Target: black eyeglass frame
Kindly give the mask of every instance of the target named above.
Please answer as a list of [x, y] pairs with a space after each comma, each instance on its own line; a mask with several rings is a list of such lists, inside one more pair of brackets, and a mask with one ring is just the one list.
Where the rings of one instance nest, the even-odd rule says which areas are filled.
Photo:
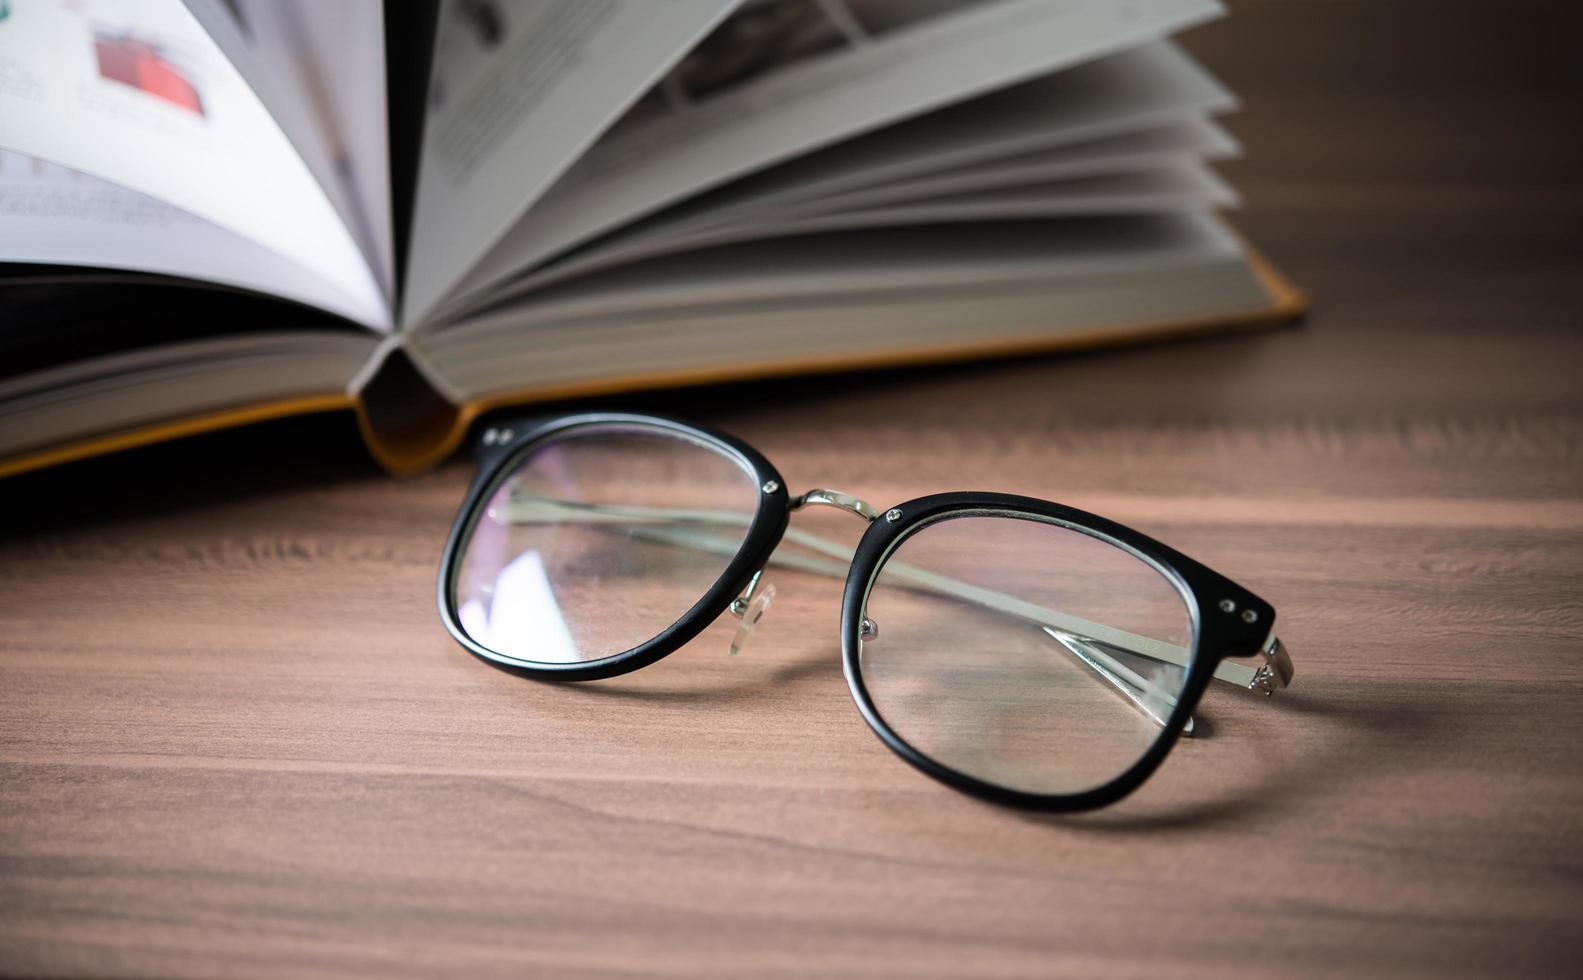
[[[1065, 812], [1099, 808], [1127, 796], [1153, 774], [1176, 743], [1222, 660], [1257, 657], [1274, 637], [1275, 609], [1249, 590], [1153, 538], [1098, 515], [1037, 498], [983, 491], [960, 491], [926, 496], [899, 503], [871, 521], [855, 550], [844, 588], [840, 625], [843, 671], [852, 697], [866, 722], [889, 748], [923, 774], [981, 799], [1031, 810]], [[441, 619], [450, 635], [468, 651], [498, 668], [538, 680], [575, 681], [603, 679], [639, 670], [678, 650], [726, 612], [768, 562], [788, 526], [794, 505], [784, 480], [769, 461], [749, 445], [725, 433], [672, 417], [639, 413], [588, 412], [499, 424], [489, 430], [480, 449], [478, 471], [463, 501], [442, 553], [437, 595]], [[1023, 791], [982, 780], [939, 763], [913, 746], [886, 721], [866, 687], [860, 665], [863, 620], [869, 595], [887, 559], [909, 536], [939, 521], [972, 516], [1004, 517], [1057, 525], [1104, 540], [1127, 551], [1163, 573], [1181, 592], [1191, 616], [1194, 637], [1182, 691], [1155, 741], [1128, 769], [1102, 785], [1074, 793], [1046, 794]], [[462, 627], [454, 600], [461, 555], [485, 506], [518, 461], [548, 440], [583, 428], [642, 428], [684, 438], [733, 458], [750, 473], [759, 489], [757, 507], [743, 542], [718, 579], [692, 607], [662, 632], [634, 648], [597, 660], [564, 664], [529, 661], [503, 654], [475, 642]]]
[[[727, 434], [673, 418], [655, 415], [611, 412], [589, 412], [499, 425], [491, 430], [500, 437], [481, 446], [478, 469], [442, 551], [438, 596], [441, 618], [452, 637], [477, 656], [503, 669], [540, 680], [577, 681], [604, 679], [646, 667], [681, 648], [721, 615], [767, 562], [790, 522], [791, 502], [784, 480], [769, 462], [751, 446]], [[562, 664], [522, 660], [477, 644], [462, 628], [454, 599], [461, 554], [486, 503], [512, 471], [512, 465], [548, 440], [583, 428], [633, 427], [682, 436], [734, 459], [752, 475], [759, 492], [757, 507], [743, 542], [716, 582], [675, 622], [640, 646], [597, 660]]]

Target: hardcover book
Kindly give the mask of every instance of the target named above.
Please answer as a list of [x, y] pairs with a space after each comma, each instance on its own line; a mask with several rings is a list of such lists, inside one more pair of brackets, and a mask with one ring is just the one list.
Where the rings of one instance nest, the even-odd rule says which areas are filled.
[[1215, 120], [1237, 101], [1171, 38], [1224, 12], [1214, 0], [426, 0], [12, 0], [0, 11], [0, 475], [251, 420], [312, 411], [355, 410], [373, 455], [392, 471], [417, 471], [446, 457], [478, 413], [504, 405], [649, 387], [1001, 354], [1283, 322], [1302, 311], [1304, 299], [1221, 220], [1238, 197], [1209, 167], [1240, 149]]

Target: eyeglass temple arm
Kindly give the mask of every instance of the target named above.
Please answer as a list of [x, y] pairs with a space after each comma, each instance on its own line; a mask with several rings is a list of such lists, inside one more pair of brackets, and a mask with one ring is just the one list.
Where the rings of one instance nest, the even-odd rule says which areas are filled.
[[[1103, 646], [1186, 669], [1191, 653], [1186, 648], [1063, 613], [993, 590], [978, 587], [902, 562], [889, 562], [886, 570], [912, 585], [992, 609], [1037, 625], [1082, 663], [1094, 670], [1142, 709], [1141, 699], [1175, 704], [1171, 696], [1103, 651]], [[747, 516], [733, 512], [703, 509], [659, 508], [579, 503], [535, 496], [513, 497], [509, 502], [511, 523], [533, 523], [574, 519], [586, 523], [616, 523], [697, 524], [715, 527], [747, 524]], [[1223, 660], [1212, 675], [1218, 680], [1269, 694], [1286, 686], [1294, 672], [1291, 659], [1273, 633], [1260, 652], [1266, 662], [1257, 667]], [[854, 549], [795, 528], [788, 528], [782, 538], [835, 560], [829, 561], [776, 552], [770, 556], [771, 564], [838, 578], [846, 577]], [[701, 550], [730, 555], [736, 552], [736, 543], [684, 528], [642, 528], [645, 536]], [[1156, 711], [1144, 709], [1146, 714], [1163, 724]]]
[[[1132, 670], [1123, 663], [1111, 657], [1087, 638], [1045, 625], [1042, 630], [1065, 648], [1067, 652], [1105, 681], [1137, 709], [1162, 728], [1167, 725], [1170, 714], [1178, 704], [1175, 696], [1148, 678]], [[1188, 717], [1182, 730], [1185, 735], [1192, 736], [1195, 725], [1193, 718]]]

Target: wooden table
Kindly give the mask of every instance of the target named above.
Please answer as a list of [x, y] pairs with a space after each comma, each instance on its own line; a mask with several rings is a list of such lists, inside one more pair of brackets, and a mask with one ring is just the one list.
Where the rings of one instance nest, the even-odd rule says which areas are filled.
[[[761, 446], [796, 486], [833, 485], [882, 503], [963, 484], [1052, 496], [1140, 526], [1257, 589], [1277, 604], [1298, 665], [1295, 687], [1270, 701], [1217, 691], [1203, 708], [1212, 735], [1181, 746], [1151, 783], [1119, 807], [1083, 818], [1035, 818], [969, 801], [911, 772], [860, 721], [838, 672], [836, 582], [790, 581], [746, 655], [726, 658], [727, 625], [641, 675], [573, 689], [532, 684], [481, 665], [443, 634], [432, 603], [436, 558], [470, 465], [398, 482], [372, 471], [344, 420], [318, 419], [217, 436], [16, 480], [0, 487], [0, 971], [27, 974], [878, 975], [1577, 974], [1583, 933], [1583, 345], [1577, 303], [1583, 236], [1572, 46], [1548, 4], [1263, 0], [1193, 37], [1193, 47], [1248, 99], [1235, 125], [1252, 157], [1227, 169], [1250, 199], [1243, 229], [1319, 299], [1308, 325], [1268, 334], [976, 366], [730, 387], [632, 400], [726, 427]], [[856, 538], [844, 514], [807, 514], [805, 527]]]

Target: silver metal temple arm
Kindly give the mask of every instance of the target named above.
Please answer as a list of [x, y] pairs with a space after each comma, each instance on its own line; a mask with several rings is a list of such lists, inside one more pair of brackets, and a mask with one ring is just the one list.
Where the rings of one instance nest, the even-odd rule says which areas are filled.
[[[906, 563], [893, 561], [886, 564], [887, 571], [909, 584], [991, 608], [1040, 627], [1080, 661], [1100, 673], [1131, 700], [1146, 695], [1154, 685], [1134, 682], [1129, 677], [1143, 679], [1100, 648], [1100, 644], [1120, 651], [1185, 668], [1191, 652], [1186, 648], [1074, 616], [993, 590], [981, 588]], [[712, 528], [747, 525], [747, 514], [709, 509], [660, 508], [578, 503], [533, 496], [511, 497], [505, 517], [513, 523], [536, 523], [573, 520], [584, 523], [652, 524], [639, 530], [644, 536], [728, 556], [737, 550], [737, 542], [687, 527]], [[783, 538], [832, 560], [774, 552], [770, 564], [842, 579], [847, 574], [855, 549], [794, 528], [787, 528]], [[1257, 667], [1226, 661], [1217, 665], [1214, 678], [1241, 687], [1273, 693], [1291, 678], [1293, 665], [1274, 636], [1265, 646], [1266, 663]], [[1079, 641], [1079, 652], [1064, 637]], [[1099, 671], [1095, 664], [1105, 664], [1107, 671]], [[1162, 691], [1158, 699], [1169, 699]]]
[[[1169, 716], [1178, 703], [1174, 695], [1152, 680], [1139, 674], [1106, 654], [1087, 638], [1074, 635], [1046, 625], [1043, 630], [1096, 673], [1102, 677], [1135, 707], [1162, 728], [1167, 724]], [[1195, 722], [1190, 716], [1184, 725], [1183, 735], [1192, 736]]]
[[[1093, 632], [1105, 632], [1164, 647], [1158, 641], [1113, 629], [929, 572], [907, 563], [893, 561], [886, 564], [886, 571], [908, 584], [924, 590], [961, 599], [1028, 621], [1056, 640], [1060, 649], [1109, 685], [1152, 721], [1163, 727], [1177, 702], [1175, 696], [1156, 683], [1143, 677], [1106, 652]], [[807, 556], [775, 551], [769, 564], [836, 578], [843, 578], [850, 567], [853, 549], [795, 528], [788, 528], [783, 538], [831, 558]], [[735, 553], [736, 545], [732, 540], [686, 528], [646, 527], [631, 529], [634, 534], [654, 540], [728, 556]], [[1117, 643], [1111, 648], [1174, 664], [1174, 660]], [[1182, 732], [1191, 737], [1194, 725], [1190, 717]], [[1073, 629], [1062, 629], [1048, 624], [1055, 621]]]

